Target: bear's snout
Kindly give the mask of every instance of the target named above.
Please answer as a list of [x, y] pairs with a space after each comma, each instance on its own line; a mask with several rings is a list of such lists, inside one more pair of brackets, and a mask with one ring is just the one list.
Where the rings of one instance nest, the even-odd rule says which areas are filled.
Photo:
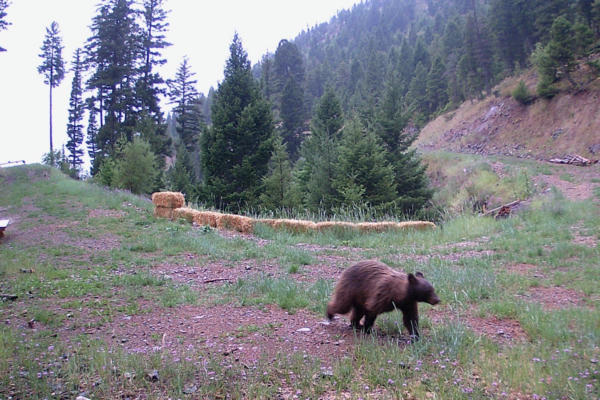
[[431, 305], [435, 305], [439, 303], [440, 301], [440, 299], [435, 295], [431, 297], [428, 302]]

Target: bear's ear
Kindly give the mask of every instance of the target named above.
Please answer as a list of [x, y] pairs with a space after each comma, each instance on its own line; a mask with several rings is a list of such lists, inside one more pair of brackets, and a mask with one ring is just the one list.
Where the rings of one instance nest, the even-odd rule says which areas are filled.
[[416, 284], [418, 282], [416, 276], [411, 273], [408, 274], [408, 279], [409, 283], [414, 284]]
[[424, 276], [422, 272], [416, 272], [416, 273], [415, 275], [420, 278], [424, 278]]

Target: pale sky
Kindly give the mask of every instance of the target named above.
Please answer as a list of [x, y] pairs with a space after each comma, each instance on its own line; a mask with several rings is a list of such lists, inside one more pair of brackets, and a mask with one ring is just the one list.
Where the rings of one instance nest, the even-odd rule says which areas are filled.
[[[189, 56], [189, 61], [198, 83], [198, 90], [206, 94], [212, 85], [215, 89], [223, 77], [223, 70], [229, 54], [229, 46], [236, 30], [253, 65], [267, 52], [274, 52], [281, 39], [293, 39], [303, 30], [322, 22], [326, 22], [340, 10], [350, 8], [362, 0], [166, 0], [166, 8], [172, 10], [168, 18], [170, 25], [166, 39], [173, 44], [162, 53], [168, 61], [161, 72], [164, 79], [173, 78], [176, 70], [185, 55]], [[89, 28], [98, 0], [13, 0], [7, 10], [7, 20], [12, 23], [7, 30], [0, 31], [0, 46], [8, 50], [0, 54], [0, 164], [16, 160], [24, 160], [28, 163], [40, 162], [42, 155], [49, 151], [49, 89], [36, 67], [41, 63], [39, 55], [46, 29], [54, 19], [58, 22], [63, 40], [63, 58], [69, 68], [75, 49], [83, 46], [90, 33]], [[72, 73], [67, 73], [60, 86], [53, 91], [53, 136], [55, 150], [67, 142], [66, 132], [68, 101], [71, 89]]]

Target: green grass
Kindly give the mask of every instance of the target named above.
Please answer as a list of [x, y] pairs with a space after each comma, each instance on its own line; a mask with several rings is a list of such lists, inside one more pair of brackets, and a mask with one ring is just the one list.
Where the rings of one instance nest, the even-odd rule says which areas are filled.
[[[216, 230], [198, 229], [184, 223], [154, 219], [148, 199], [65, 178], [59, 172], [38, 166], [1, 169], [0, 183], [10, 188], [0, 192], [0, 207], [19, 217], [20, 238], [10, 226], [1, 244], [0, 293], [17, 294], [18, 301], [0, 301], [0, 333], [0, 398], [74, 398], [81, 394], [91, 398], [139, 397], [154, 398], [267, 398], [296, 394], [299, 398], [340, 397], [418, 398], [473, 399], [520, 397], [595, 399], [599, 398], [600, 320], [600, 248], [578, 243], [575, 238], [600, 239], [600, 214], [589, 202], [571, 203], [555, 190], [538, 196], [539, 188], [532, 185], [534, 175], [560, 174], [555, 167], [524, 160], [436, 154], [437, 166], [451, 177], [437, 199], [459, 207], [443, 216], [435, 230], [362, 234], [346, 230], [297, 234], [258, 225], [254, 239], [223, 237]], [[348, 266], [359, 258], [377, 258], [400, 270], [423, 272], [443, 301], [439, 306], [419, 305], [422, 340], [408, 346], [400, 312], [380, 315], [373, 335], [358, 335], [344, 356], [322, 361], [316, 354], [286, 353], [258, 358], [254, 368], [198, 346], [182, 354], [167, 354], [163, 351], [129, 354], [108, 337], [80, 333], [103, 329], [129, 315], [141, 318], [181, 307], [259, 307], [274, 305], [291, 313], [306, 309], [319, 321], [333, 290], [335, 276], [309, 279], [312, 268], [328, 257], [345, 258]], [[238, 268], [245, 263], [277, 265], [277, 275], [257, 274], [254, 269], [234, 282], [207, 286], [193, 286], [157, 272], [166, 267], [198, 271], [211, 263]], [[529, 207], [506, 220], [478, 217], [469, 208], [473, 199], [488, 195], [507, 200], [534, 195]], [[525, 337], [506, 342], [484, 335], [471, 324], [474, 317], [487, 321], [507, 321], [520, 325]], [[531, 295], [537, 287], [553, 288], [559, 286], [581, 295], [576, 307], [549, 309]], [[238, 340], [249, 340], [257, 334], [275, 341], [283, 321], [256, 322], [250, 318], [230, 333]], [[354, 220], [369, 217], [366, 210], [345, 210], [335, 218]], [[115, 216], [90, 217], [90, 210], [115, 210]], [[324, 343], [340, 340], [339, 334], [323, 335]], [[518, 272], [514, 265], [532, 264], [531, 271]], [[151, 382], [146, 375], [157, 369], [159, 382]], [[162, 335], [153, 331], [152, 342], [159, 346]], [[501, 162], [502, 177], [495, 174]], [[26, 328], [32, 318], [35, 329]]]

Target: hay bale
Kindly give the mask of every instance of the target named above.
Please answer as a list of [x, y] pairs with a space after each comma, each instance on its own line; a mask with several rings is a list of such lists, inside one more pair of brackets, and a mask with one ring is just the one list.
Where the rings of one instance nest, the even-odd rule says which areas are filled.
[[160, 218], [165, 218], [172, 219], [174, 210], [173, 208], [156, 206], [154, 210], [154, 216]]
[[437, 226], [433, 223], [428, 221], [407, 221], [403, 222], [397, 223], [399, 229], [411, 229], [418, 230], [435, 229], [436, 227]]
[[348, 222], [336, 221], [323, 221], [325, 222], [320, 222], [316, 224], [316, 229], [321, 232], [329, 230], [353, 230], [357, 229], [357, 224], [352, 223]]
[[252, 233], [254, 224], [252, 218], [231, 214], [221, 214], [221, 215], [217, 222], [217, 227], [220, 229], [226, 229], [233, 230], [244, 233]]
[[183, 194], [178, 192], [157, 192], [152, 194], [152, 201], [155, 206], [159, 207], [170, 208], [174, 209], [183, 207], [185, 202], [185, 198]]
[[206, 225], [215, 228], [219, 228], [219, 221], [222, 215], [221, 213], [210, 211], [199, 211], [195, 214], [193, 222], [198, 225], [204, 226]]
[[277, 221], [280, 221], [276, 219], [257, 219], [256, 221], [257, 223], [261, 223], [269, 226], [272, 228], [276, 228]]
[[297, 233], [307, 233], [305, 232], [313, 231], [317, 229], [317, 224], [312, 221], [303, 220], [287, 219], [281, 219], [277, 224], [278, 227], [283, 228], [292, 232]]
[[383, 232], [391, 230], [394, 230], [398, 228], [397, 223], [393, 222], [364, 222], [356, 224], [357, 228], [361, 232]]
[[183, 208], [177, 208], [173, 210], [173, 218], [174, 220], [179, 219], [184, 219], [190, 223], [193, 223], [195, 215], [199, 213], [199, 211], [191, 208], [185, 207], [181, 207]]

